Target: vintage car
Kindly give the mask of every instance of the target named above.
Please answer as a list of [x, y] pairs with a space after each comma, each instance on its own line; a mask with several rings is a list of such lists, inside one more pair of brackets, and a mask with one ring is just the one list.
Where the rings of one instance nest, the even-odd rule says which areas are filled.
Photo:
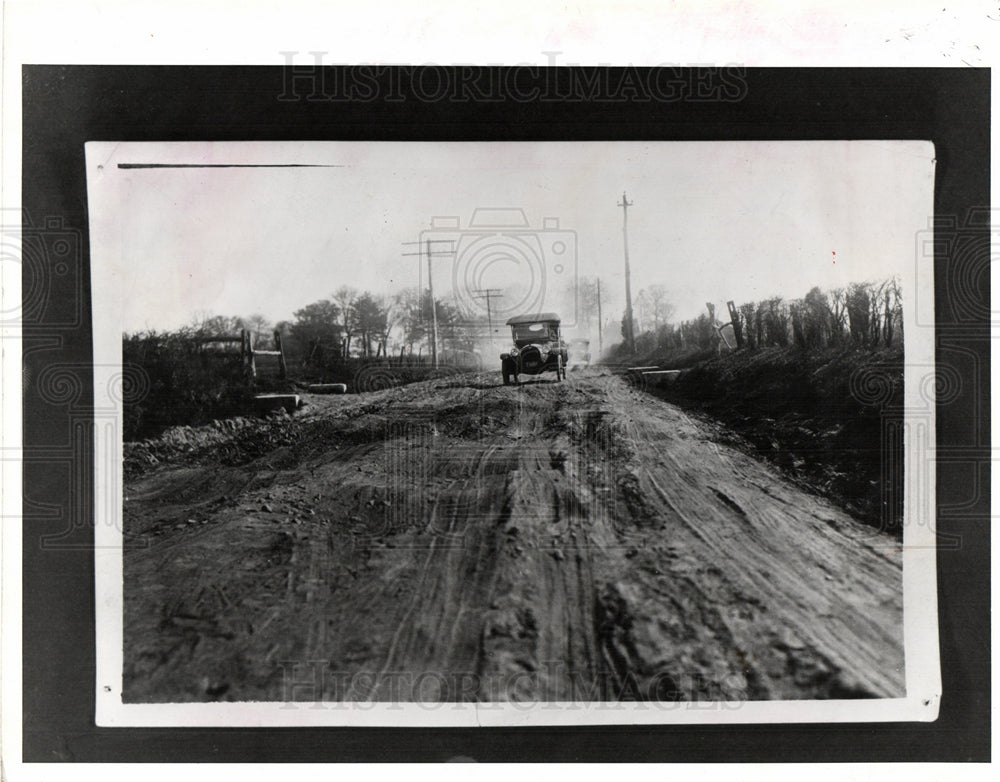
[[548, 312], [511, 317], [506, 323], [511, 327], [513, 347], [500, 355], [503, 380], [505, 385], [518, 382], [518, 376], [522, 374], [535, 375], [548, 371], [555, 371], [559, 381], [566, 377], [566, 366], [568, 362], [568, 349], [561, 336], [559, 315]]

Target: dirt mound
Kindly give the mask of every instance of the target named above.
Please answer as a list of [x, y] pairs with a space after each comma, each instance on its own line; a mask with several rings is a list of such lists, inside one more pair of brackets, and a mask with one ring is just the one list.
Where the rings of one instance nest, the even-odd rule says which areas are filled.
[[139, 442], [124, 442], [124, 470], [126, 477], [133, 477], [165, 461], [181, 459], [202, 452], [213, 445], [230, 442], [242, 432], [257, 430], [261, 428], [261, 421], [257, 419], [239, 418], [232, 418], [214, 421], [199, 427], [179, 426], [168, 429], [158, 436]]

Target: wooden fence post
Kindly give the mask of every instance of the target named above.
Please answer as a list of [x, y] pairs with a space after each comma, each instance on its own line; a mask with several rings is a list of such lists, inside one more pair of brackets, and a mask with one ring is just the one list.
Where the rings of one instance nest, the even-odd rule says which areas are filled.
[[275, 346], [279, 354], [279, 379], [284, 380], [287, 378], [287, 369], [285, 357], [282, 344], [280, 332], [276, 329], [274, 331], [274, 338]]
[[250, 375], [252, 382], [256, 382], [256, 369], [254, 353], [253, 338], [253, 333], [247, 329], [246, 333], [246, 337], [248, 349]]
[[246, 329], [242, 329], [240, 333], [241, 351], [241, 359], [243, 367], [243, 371], [244, 377], [248, 385], [252, 384], [250, 371], [252, 358], [250, 346], [248, 338], [248, 333]]
[[727, 306], [730, 316], [735, 338], [737, 349], [742, 349], [743, 345], [743, 338], [742, 325], [739, 313], [733, 301], [728, 301]]

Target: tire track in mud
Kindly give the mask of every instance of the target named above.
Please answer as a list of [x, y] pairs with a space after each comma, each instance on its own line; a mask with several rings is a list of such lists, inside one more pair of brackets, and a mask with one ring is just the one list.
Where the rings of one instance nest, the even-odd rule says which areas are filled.
[[[376, 700], [387, 693], [405, 671], [417, 676], [429, 672], [464, 676], [462, 692], [447, 693], [454, 699], [491, 700], [571, 700], [580, 688], [591, 696], [599, 685], [593, 637], [593, 586], [589, 547], [579, 543], [586, 538], [579, 499], [566, 477], [567, 451], [542, 426], [539, 417], [519, 418], [498, 444], [480, 441], [468, 459], [470, 474], [433, 506], [431, 524], [443, 514], [448, 524], [432, 541], [414, 596], [399, 624], [370, 698]], [[435, 700], [447, 695], [439, 691], [408, 693], [410, 698]], [[510, 439], [531, 437], [530, 445], [510, 443]]]
[[[732, 450], [725, 461], [704, 458], [684, 459], [681, 443], [699, 440], [698, 427], [673, 407], [653, 412], [640, 405], [626, 423], [629, 441], [645, 452], [638, 469], [641, 503], [646, 514], [663, 520], [673, 549], [683, 548], [686, 559], [712, 565], [695, 567], [696, 579], [676, 579], [683, 567], [675, 564], [671, 587], [682, 593], [700, 593], [699, 605], [711, 611], [696, 626], [710, 629], [717, 639], [699, 638], [690, 651], [716, 658], [714, 669], [692, 655], [673, 665], [694, 682], [727, 681], [733, 693], [748, 698], [794, 698], [811, 691], [814, 697], [873, 697], [903, 694], [901, 570], [896, 542], [861, 525], [826, 502], [786, 485], [778, 475]], [[670, 614], [669, 607], [655, 608], [656, 586], [641, 578], [624, 586], [636, 604], [653, 599], [657, 625]], [[670, 644], [649, 624], [649, 646], [661, 648]], [[643, 659], [631, 659], [631, 666], [642, 668]], [[785, 492], [795, 500], [773, 500]], [[704, 588], [714, 582], [716, 595]]]
[[239, 441], [226, 446], [227, 464], [187, 453], [188, 468], [163, 464], [127, 484], [126, 533], [143, 545], [125, 551], [125, 700], [617, 700], [739, 700], [763, 698], [874, 697], [902, 694], [902, 589], [897, 545], [738, 451], [712, 441], [711, 430], [670, 405], [640, 394], [605, 372], [572, 374], [569, 381], [502, 387], [488, 374], [452, 378], [375, 393], [288, 422], [298, 446], [238, 460]]

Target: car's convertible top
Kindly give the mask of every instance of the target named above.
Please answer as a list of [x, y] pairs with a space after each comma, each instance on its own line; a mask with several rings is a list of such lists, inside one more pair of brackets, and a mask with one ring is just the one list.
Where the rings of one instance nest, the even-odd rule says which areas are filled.
[[506, 325], [518, 325], [530, 323], [534, 323], [551, 321], [560, 322], [561, 320], [558, 314], [551, 312], [543, 312], [534, 314], [520, 315], [512, 317], [506, 321]]

